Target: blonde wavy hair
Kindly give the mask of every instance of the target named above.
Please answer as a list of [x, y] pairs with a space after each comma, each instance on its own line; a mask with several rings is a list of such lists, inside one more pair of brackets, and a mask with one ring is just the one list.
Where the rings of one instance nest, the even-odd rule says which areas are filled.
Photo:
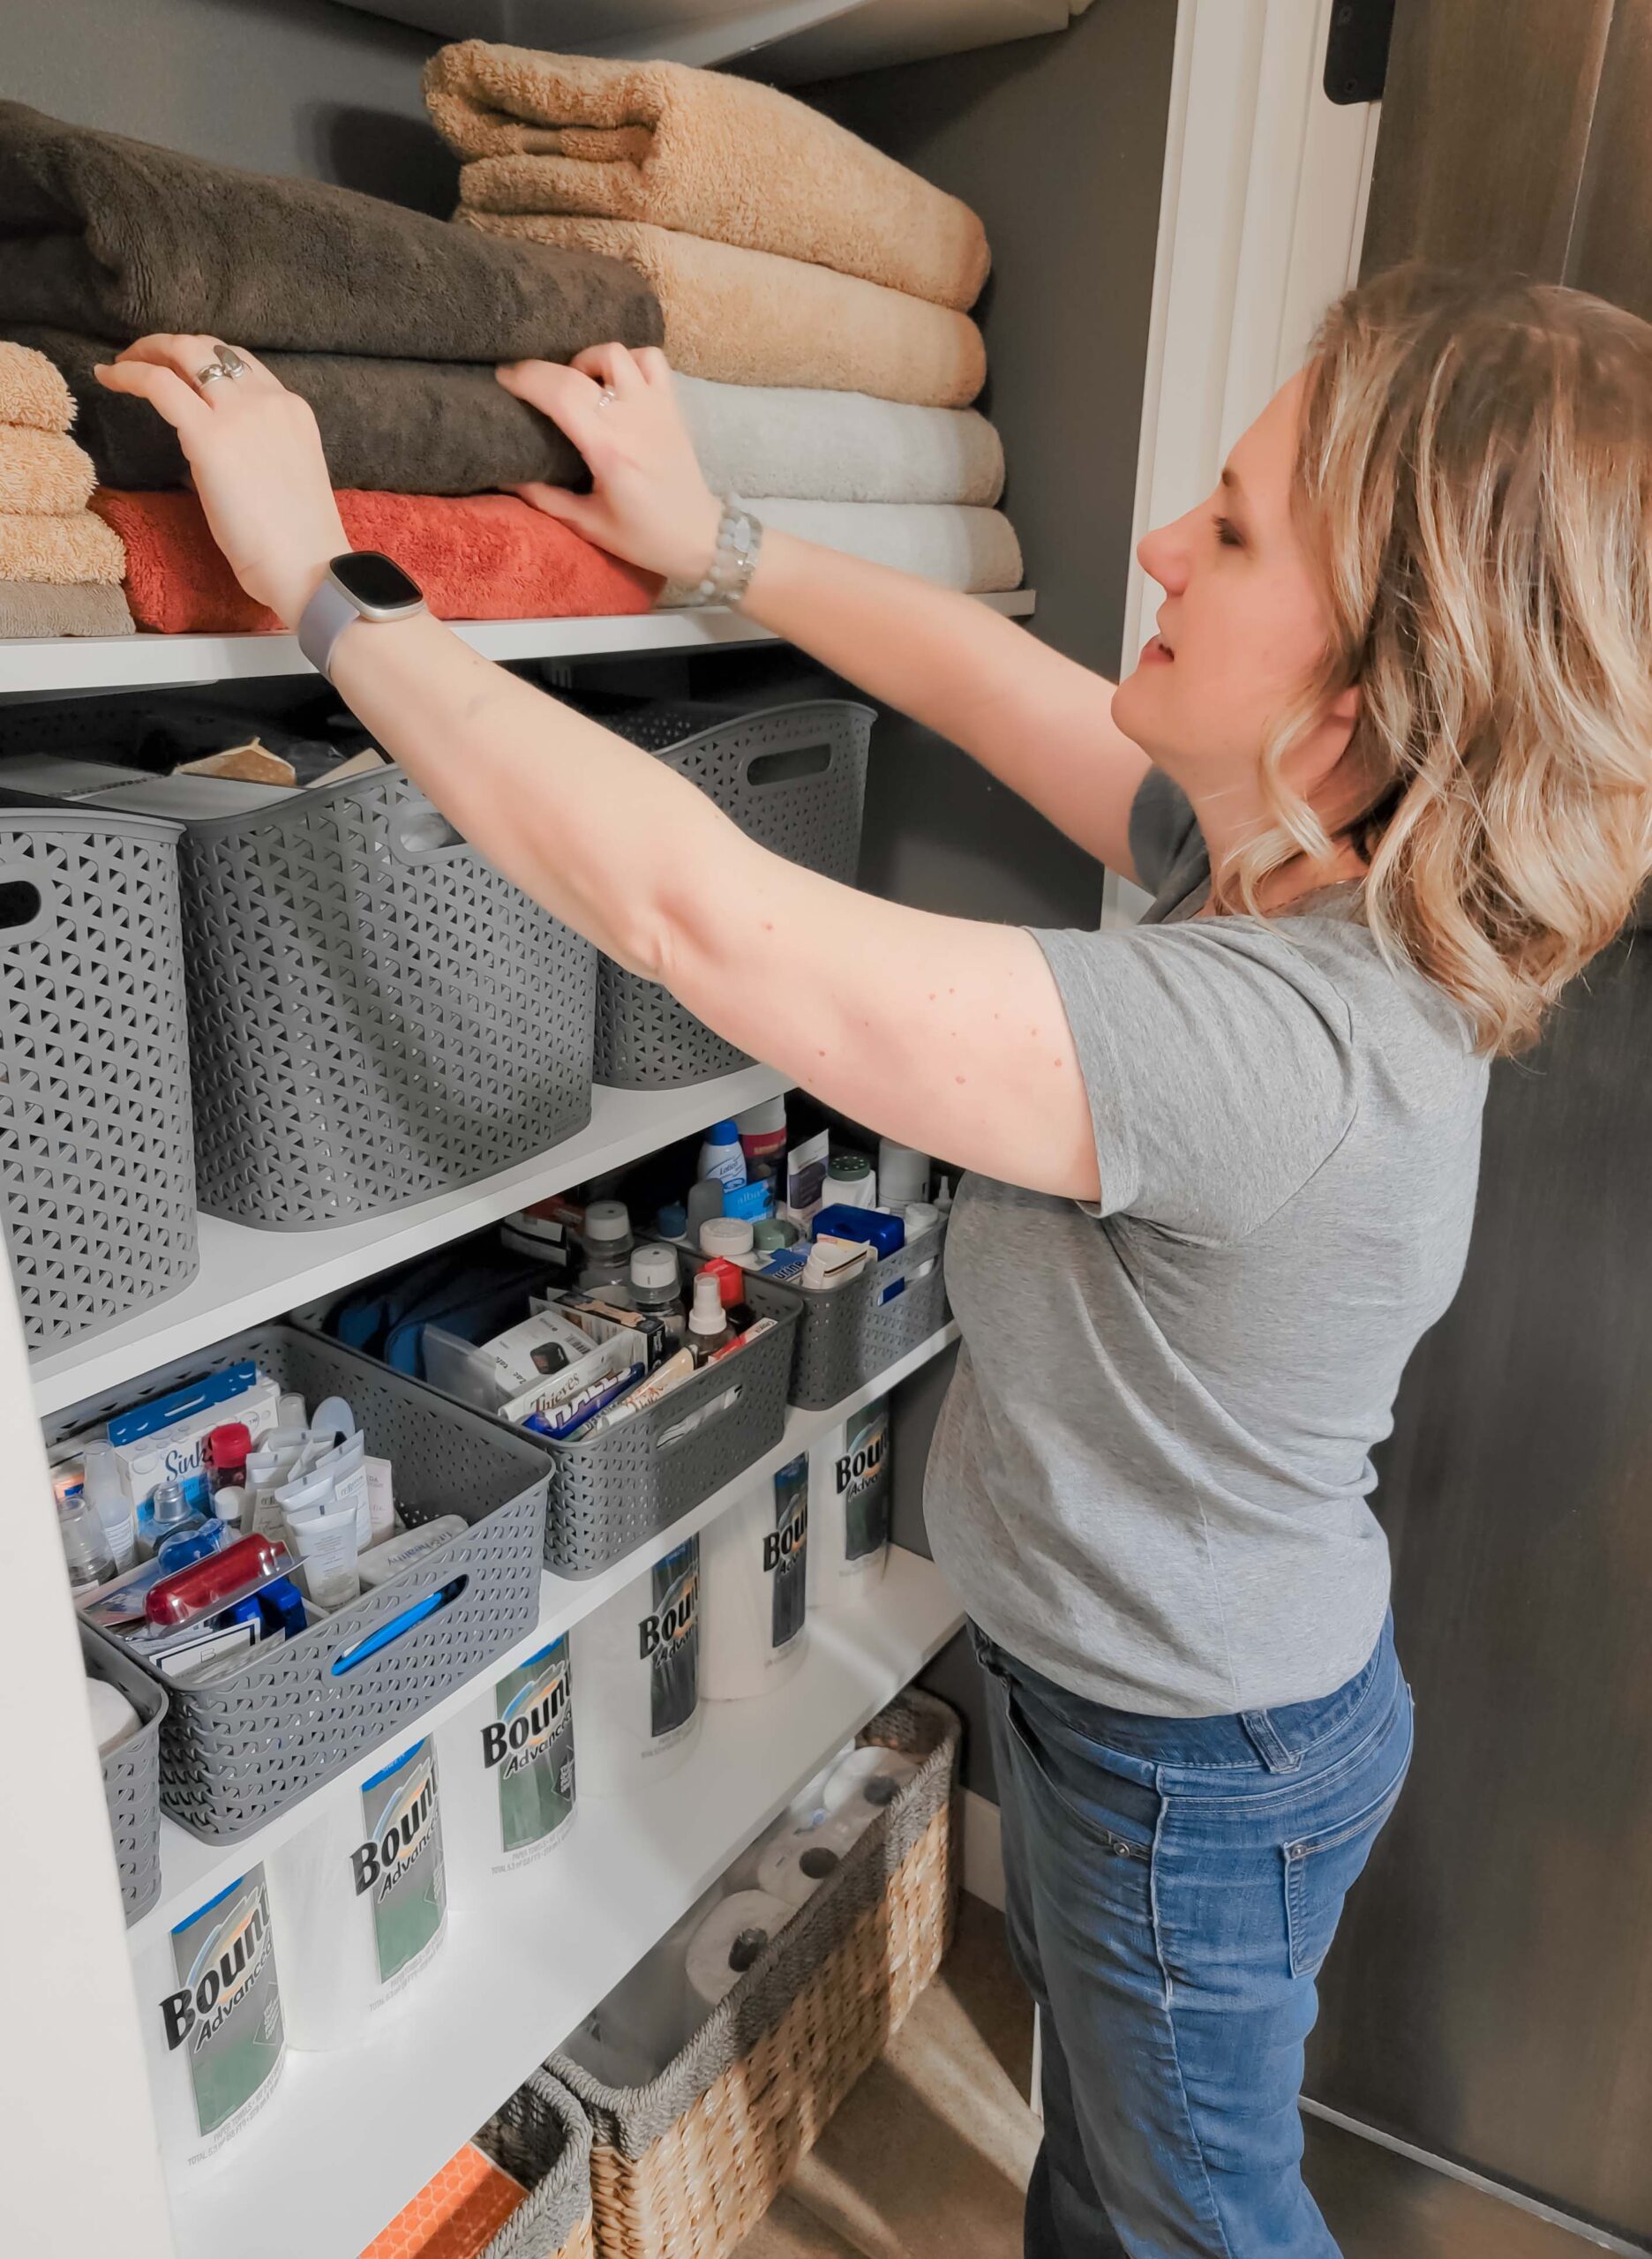
[[1623, 927], [1652, 863], [1652, 326], [1592, 296], [1555, 286], [1406, 266], [1353, 289], [1325, 316], [1308, 371], [1295, 507], [1327, 589], [1333, 627], [1324, 665], [1263, 752], [1263, 784], [1273, 827], [1243, 852], [1227, 882], [1238, 904], [1255, 913], [1262, 878], [1299, 855], [1325, 857], [1331, 844], [1316, 814], [1284, 780], [1280, 763], [1330, 695], [1357, 684], [1361, 699], [1347, 758], [1370, 784], [1365, 813], [1351, 834], [1367, 861], [1363, 913], [1390, 960], [1408, 962], [1459, 1003], [1484, 1052], [1514, 1053], [1531, 1042], [1560, 989]]

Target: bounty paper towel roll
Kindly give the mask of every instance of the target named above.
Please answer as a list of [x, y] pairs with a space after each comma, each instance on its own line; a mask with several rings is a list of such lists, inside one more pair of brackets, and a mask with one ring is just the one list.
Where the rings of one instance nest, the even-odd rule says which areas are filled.
[[699, 1722], [700, 1541], [692, 1538], [573, 1629], [573, 1682], [579, 1691], [581, 1790], [584, 1797], [621, 1795], [666, 1777], [687, 1760]]
[[462, 1910], [484, 1897], [487, 1879], [529, 1865], [566, 1837], [575, 1810], [574, 1715], [568, 1643], [566, 1634], [493, 1682], [481, 1700], [441, 1730], [438, 1736], [447, 1863]]
[[918, 1770], [917, 1761], [897, 1751], [867, 1745], [848, 1752], [829, 1773], [822, 1795], [823, 1805], [835, 1820], [849, 1823], [858, 1835], [893, 1803]]
[[277, 2083], [285, 2057], [282, 1999], [274, 1948], [274, 1927], [264, 1868], [255, 1866], [144, 1949], [136, 1967], [157, 2129], [169, 2166], [197, 2168], [214, 2158], [263, 2106]]
[[775, 1836], [764, 1847], [757, 1863], [755, 1888], [793, 1907], [800, 1906], [836, 1872], [862, 1830], [852, 1819], [832, 1817], [790, 1828]]
[[701, 1692], [709, 1700], [736, 1700], [770, 1693], [791, 1677], [803, 1662], [807, 1638], [806, 1561], [808, 1535], [808, 1461], [806, 1455], [794, 1460], [724, 1512], [702, 1538], [704, 1568], [701, 1658]]
[[685, 1978], [691, 2028], [696, 2028], [715, 2009], [792, 1918], [795, 1909], [762, 1891], [751, 1890], [724, 1898], [710, 1911], [689, 1941], [686, 1958]]
[[811, 1456], [811, 1526], [808, 1552], [808, 1602], [810, 1609], [829, 1609], [868, 1595], [882, 1577], [887, 1562], [891, 1490], [887, 1399], [870, 1404], [814, 1447]]
[[286, 1940], [282, 1983], [289, 2044], [299, 2050], [327, 2050], [352, 2044], [406, 1995], [441, 1945], [447, 1927], [447, 1889], [437, 1760], [432, 1739], [426, 1736], [349, 1795], [327, 1798], [315, 1821], [274, 1851], [269, 1863], [272, 1903], [278, 1931]]

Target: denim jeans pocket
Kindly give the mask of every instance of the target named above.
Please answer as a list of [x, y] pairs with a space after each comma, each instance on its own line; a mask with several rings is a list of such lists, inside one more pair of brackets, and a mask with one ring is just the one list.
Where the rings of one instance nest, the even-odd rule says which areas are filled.
[[1084, 1835], [1111, 1856], [1148, 1863], [1152, 1857], [1152, 1840], [1136, 1840], [1112, 1824], [1101, 1800], [1145, 1802], [1150, 1793], [1138, 1786], [1113, 1782], [1100, 1765], [1082, 1752], [1078, 1735], [1063, 1740], [1064, 1729], [1053, 1721], [1041, 1731], [1013, 1685], [1006, 1678], [1001, 1683], [1010, 1731], [1043, 1787]]
[[1288, 1842], [1282, 1850], [1290, 1970], [1294, 1978], [1316, 1976], [1330, 1950], [1347, 1893], [1363, 1868], [1374, 1842], [1398, 1800], [1410, 1765], [1409, 1741], [1398, 1775], [1382, 1794], [1360, 1812]]

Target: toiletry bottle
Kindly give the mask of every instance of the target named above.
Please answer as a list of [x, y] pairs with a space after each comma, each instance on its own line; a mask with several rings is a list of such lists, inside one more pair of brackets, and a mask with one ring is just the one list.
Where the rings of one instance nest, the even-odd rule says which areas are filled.
[[927, 1200], [930, 1171], [930, 1156], [882, 1137], [879, 1143], [876, 1174], [880, 1205], [892, 1210], [908, 1202]]
[[88, 1590], [109, 1580], [116, 1572], [99, 1516], [81, 1490], [71, 1493], [58, 1508], [59, 1533], [72, 1590]]
[[934, 1204], [942, 1217], [949, 1215], [953, 1204], [954, 1194], [952, 1183], [947, 1176], [942, 1174], [935, 1195]]
[[712, 1278], [717, 1283], [726, 1321], [732, 1333], [739, 1334], [753, 1323], [754, 1314], [747, 1302], [748, 1273], [741, 1265], [721, 1256], [712, 1256], [703, 1264], [696, 1276]]
[[723, 1217], [709, 1219], [701, 1230], [701, 1250], [707, 1258], [719, 1258], [738, 1264], [753, 1252], [755, 1244], [755, 1227], [748, 1220], [725, 1213]]
[[703, 1178], [697, 1181], [689, 1190], [686, 1212], [687, 1225], [686, 1236], [691, 1248], [699, 1250], [705, 1222], [724, 1213], [725, 1187], [717, 1179]]
[[670, 1201], [662, 1205], [655, 1220], [654, 1228], [659, 1238], [665, 1241], [678, 1241], [687, 1236], [688, 1223], [687, 1205], [680, 1201]]
[[306, 1400], [301, 1393], [289, 1392], [281, 1395], [274, 1424], [277, 1430], [307, 1430], [310, 1423]]
[[717, 1350], [726, 1346], [734, 1338], [726, 1317], [717, 1279], [703, 1270], [695, 1277], [692, 1308], [688, 1318], [688, 1345], [697, 1366], [704, 1364]]
[[637, 1309], [660, 1317], [675, 1340], [680, 1343], [687, 1332], [687, 1316], [677, 1249], [665, 1244], [649, 1244], [635, 1248], [630, 1258], [629, 1298]]
[[189, 1528], [204, 1527], [206, 1517], [193, 1511], [182, 1483], [170, 1480], [159, 1484], [153, 1492], [149, 1503], [147, 1527], [145, 1533], [148, 1555], [156, 1558], [165, 1540]]
[[761, 1220], [754, 1227], [754, 1251], [764, 1257], [793, 1245], [800, 1236], [797, 1227], [787, 1220], [777, 1216]]
[[84, 1455], [83, 1490], [86, 1499], [97, 1513], [116, 1573], [134, 1566], [137, 1559], [136, 1521], [131, 1502], [125, 1489], [118, 1460], [110, 1445], [97, 1444], [88, 1445]]
[[784, 1169], [787, 1137], [785, 1103], [783, 1094], [747, 1110], [734, 1118], [746, 1162], [748, 1180], [775, 1180]]
[[628, 1211], [623, 1201], [605, 1199], [589, 1202], [585, 1209], [580, 1236], [584, 1257], [578, 1285], [582, 1293], [628, 1283], [630, 1257], [635, 1245]]
[[172, 1528], [155, 1548], [154, 1557], [166, 1578], [218, 1550], [226, 1542], [234, 1540], [225, 1522], [195, 1517]]
[[877, 1205], [877, 1179], [869, 1158], [860, 1152], [845, 1152], [832, 1155], [828, 1163], [823, 1193], [824, 1204], [872, 1207]]
[[244, 1422], [229, 1422], [211, 1430], [204, 1442], [203, 1457], [214, 1492], [230, 1485], [244, 1487], [246, 1480], [246, 1464], [252, 1450], [252, 1436]]
[[728, 1188], [742, 1185], [747, 1181], [747, 1164], [735, 1121], [727, 1118], [713, 1125], [708, 1131], [699, 1151], [695, 1174], [699, 1179], [715, 1181]]
[[773, 1213], [775, 1179], [760, 1179], [725, 1191], [724, 1215], [742, 1219], [754, 1224]]

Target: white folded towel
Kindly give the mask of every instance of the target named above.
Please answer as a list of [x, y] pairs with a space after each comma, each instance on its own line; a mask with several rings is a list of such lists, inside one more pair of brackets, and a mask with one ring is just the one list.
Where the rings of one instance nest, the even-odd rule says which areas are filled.
[[675, 382], [702, 472], [714, 490], [755, 500], [774, 495], [831, 502], [995, 505], [1003, 490], [1004, 469], [1002, 445], [994, 427], [978, 411], [912, 405], [852, 392], [733, 385], [679, 374]]

